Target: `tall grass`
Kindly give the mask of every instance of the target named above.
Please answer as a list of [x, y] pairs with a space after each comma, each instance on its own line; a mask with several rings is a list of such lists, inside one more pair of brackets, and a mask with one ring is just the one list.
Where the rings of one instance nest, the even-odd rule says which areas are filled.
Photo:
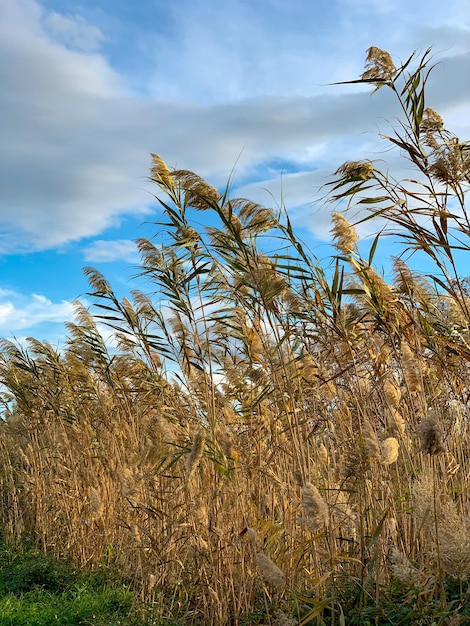
[[[143, 600], [155, 603], [162, 617], [178, 617], [182, 623], [221, 624], [264, 623], [350, 623], [419, 623], [465, 613], [470, 565], [468, 502], [469, 295], [454, 263], [453, 248], [467, 249], [469, 228], [465, 204], [470, 172], [469, 146], [445, 131], [438, 114], [424, 105], [429, 53], [396, 69], [389, 54], [372, 47], [362, 82], [393, 89], [404, 112], [400, 128], [387, 138], [417, 170], [416, 181], [396, 181], [370, 161], [346, 163], [338, 171], [329, 195], [340, 210], [343, 202], [386, 220], [409, 248], [424, 251], [437, 267], [434, 280], [414, 273], [401, 258], [393, 259], [393, 280], [388, 282], [372, 266], [378, 237], [366, 258], [360, 255], [355, 229], [341, 213], [333, 214], [332, 234], [338, 253], [330, 270], [322, 266], [295, 235], [287, 214], [217, 190], [192, 172], [171, 169], [155, 154], [151, 174], [162, 210], [161, 243], [138, 239], [142, 273], [150, 287], [119, 301], [107, 280], [93, 268], [85, 269], [96, 305], [93, 314], [77, 302], [75, 323], [68, 323], [68, 342], [60, 354], [49, 344], [30, 339], [27, 348], [3, 340], [0, 379], [6, 389], [0, 436], [0, 522], [12, 541], [31, 533], [44, 550], [92, 568], [106, 562], [117, 566], [136, 586]], [[98, 329], [98, 321], [114, 329], [118, 350], [109, 351]], [[203, 210], [210, 226], [197, 228]]]

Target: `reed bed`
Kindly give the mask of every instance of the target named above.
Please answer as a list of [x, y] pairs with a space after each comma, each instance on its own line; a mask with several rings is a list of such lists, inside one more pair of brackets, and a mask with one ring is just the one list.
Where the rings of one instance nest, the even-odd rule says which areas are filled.
[[[423, 182], [394, 181], [372, 161], [348, 163], [340, 168], [327, 193], [337, 212], [332, 214], [332, 234], [337, 250], [330, 263], [320, 263], [295, 234], [287, 214], [219, 191], [191, 171], [171, 170], [154, 154], [151, 175], [163, 216], [158, 240], [139, 239], [141, 277], [148, 279], [148, 294], [137, 290], [119, 300], [105, 277], [91, 267], [86, 270], [95, 304], [91, 312], [77, 302], [75, 322], [68, 324], [68, 339], [62, 351], [32, 338], [26, 347], [3, 340], [0, 368], [4, 418], [0, 426], [0, 520], [10, 541], [31, 535], [45, 551], [89, 568], [112, 563], [161, 614], [189, 624], [265, 624], [423, 623], [466, 616], [470, 573], [468, 400], [470, 391], [469, 293], [454, 264], [453, 248], [467, 249], [469, 228], [465, 200], [470, 170], [469, 147], [445, 130], [438, 114], [424, 105], [424, 90], [429, 69], [429, 52], [396, 68], [387, 52], [371, 47], [362, 81], [393, 90], [403, 110], [402, 126], [385, 140], [400, 148]], [[436, 270], [433, 279], [413, 272], [401, 257], [392, 260], [393, 276], [386, 280], [373, 266], [378, 237], [364, 256], [355, 228], [344, 214], [346, 200], [362, 221], [379, 216], [405, 245], [428, 255]], [[117, 348], [109, 349], [99, 331], [99, 323], [113, 329]]]

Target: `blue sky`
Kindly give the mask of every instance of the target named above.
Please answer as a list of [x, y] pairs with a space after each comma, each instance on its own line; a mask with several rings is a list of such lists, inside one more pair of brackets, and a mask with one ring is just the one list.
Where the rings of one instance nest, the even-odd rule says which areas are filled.
[[[196, 171], [216, 186], [223, 186], [236, 163], [233, 194], [247, 196], [264, 204], [273, 204], [266, 188], [279, 198], [281, 191], [294, 223], [320, 258], [328, 253], [329, 212], [318, 204], [319, 190], [341, 163], [349, 159], [381, 156], [376, 133], [399, 111], [384, 89], [371, 98], [370, 91], [362, 86], [331, 87], [328, 83], [356, 78], [362, 72], [366, 49], [372, 45], [390, 50], [397, 64], [415, 50], [433, 46], [439, 62], [429, 84], [429, 105], [442, 113], [448, 127], [462, 138], [470, 138], [470, 6], [467, 0], [380, 0], [171, 0], [83, 0], [0, 0], [0, 337], [33, 337], [59, 343], [64, 334], [63, 322], [72, 319], [72, 301], [88, 291], [82, 268], [90, 264], [103, 272], [121, 294], [130, 291], [137, 261], [133, 239], [152, 236], [159, 215], [147, 179], [151, 151], [160, 154], [169, 165]], [[393, 242], [387, 243], [385, 253], [393, 253]], [[399, 167], [398, 155], [387, 157]]]

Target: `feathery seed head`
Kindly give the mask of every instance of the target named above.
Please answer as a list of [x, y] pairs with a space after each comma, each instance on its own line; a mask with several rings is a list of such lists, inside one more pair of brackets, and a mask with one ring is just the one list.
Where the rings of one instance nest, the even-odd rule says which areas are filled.
[[421, 443], [421, 450], [431, 455], [438, 455], [444, 451], [443, 440], [443, 434], [438, 424], [437, 420], [433, 417], [429, 417], [422, 420], [418, 427], [418, 431]]
[[380, 460], [381, 454], [380, 446], [376, 432], [371, 423], [367, 420], [365, 420], [362, 429], [363, 438], [366, 452], [368, 459]]
[[398, 431], [399, 435], [403, 437], [405, 433], [405, 421], [403, 417], [400, 412], [399, 412], [395, 409], [392, 408], [390, 412], [394, 425]]
[[421, 390], [421, 375], [418, 361], [415, 357], [410, 347], [406, 343], [402, 342], [401, 343], [402, 361], [403, 375], [408, 388], [411, 393]]
[[428, 107], [423, 111], [422, 120], [420, 126], [421, 132], [436, 132], [443, 129], [444, 125], [443, 119], [440, 114], [436, 112], [432, 107]]
[[313, 533], [321, 529], [329, 524], [328, 506], [316, 487], [312, 484], [308, 482], [302, 488], [302, 492], [303, 500], [300, 506], [302, 510], [303, 515], [300, 521], [302, 525], [307, 527]]
[[211, 208], [219, 202], [221, 195], [216, 188], [213, 187], [198, 175], [193, 172], [186, 170], [174, 170], [171, 175], [174, 181], [176, 181], [184, 192], [185, 196], [185, 204], [197, 210], [207, 210]]
[[450, 501], [442, 507], [439, 523], [439, 534], [442, 564], [445, 573], [454, 578], [462, 579], [468, 579], [470, 572], [470, 528], [459, 512], [454, 501]]
[[334, 245], [342, 254], [347, 255], [354, 251], [359, 238], [355, 229], [341, 213], [333, 213], [332, 216], [333, 226], [330, 231], [334, 238]]
[[328, 464], [329, 457], [328, 452], [326, 447], [322, 442], [319, 446], [318, 451], [319, 458], [322, 463], [327, 464]]
[[[434, 487], [433, 478], [431, 473], [423, 473], [413, 484], [412, 490], [413, 502], [413, 516], [421, 529], [426, 530], [433, 528], [434, 524], [433, 516], [434, 494]], [[439, 508], [437, 513], [439, 516]]]
[[151, 170], [151, 178], [158, 184], [168, 189], [173, 189], [173, 180], [169, 169], [166, 164], [160, 156], [156, 154], [151, 154], [152, 159], [153, 163]]
[[92, 512], [95, 517], [102, 517], [104, 512], [104, 505], [100, 495], [98, 491], [94, 487], [90, 487], [89, 492], [89, 504]]
[[205, 444], [205, 434], [203, 428], [199, 429], [194, 438], [193, 443], [189, 457], [187, 459], [186, 466], [188, 478], [193, 474], [199, 463], [203, 455], [204, 448]]
[[407, 557], [399, 550], [394, 547], [392, 547], [390, 558], [392, 574], [402, 582], [415, 582], [418, 572], [416, 568], [411, 563]]
[[466, 142], [461, 143], [457, 138], [453, 138], [444, 143], [435, 147], [432, 154], [433, 162], [429, 168], [429, 172], [440, 182], [447, 184], [451, 184], [456, 182], [468, 181], [470, 177], [470, 159], [468, 145]]
[[256, 553], [256, 565], [264, 581], [265, 582], [274, 586], [281, 588], [285, 586], [285, 577], [283, 573], [275, 564], [272, 560], [263, 553]]
[[396, 72], [396, 68], [393, 62], [391, 55], [386, 51], [374, 46], [368, 48], [366, 60], [365, 71], [361, 76], [361, 80], [365, 80], [380, 83], [392, 80]]
[[181, 242], [190, 243], [194, 243], [198, 242], [200, 238], [197, 230], [192, 227], [188, 225], [178, 227], [177, 233], [180, 238]]
[[367, 181], [373, 177], [375, 169], [372, 161], [347, 161], [338, 168], [335, 173], [337, 175], [341, 175], [345, 182], [346, 181], [352, 182]]
[[398, 457], [399, 449], [399, 445], [398, 440], [394, 437], [389, 437], [383, 441], [380, 462], [384, 465], [390, 465], [396, 462]]
[[384, 394], [388, 404], [393, 408], [396, 409], [398, 406], [401, 398], [401, 394], [399, 389], [389, 380], [384, 380], [383, 386]]

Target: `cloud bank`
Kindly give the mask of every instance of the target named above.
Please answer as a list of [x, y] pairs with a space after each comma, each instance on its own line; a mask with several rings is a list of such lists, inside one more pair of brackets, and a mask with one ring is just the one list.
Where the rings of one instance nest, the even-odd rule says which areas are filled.
[[[392, 118], [400, 113], [384, 89], [371, 99], [363, 88], [326, 87], [323, 83], [356, 77], [360, 72], [365, 48], [374, 43], [407, 57], [411, 47], [434, 45], [443, 58], [430, 81], [430, 104], [449, 118], [458, 133], [469, 133], [468, 109], [470, 85], [467, 79], [470, 57], [469, 17], [464, 2], [427, 2], [424, 15], [421, 3], [383, 2], [336, 0], [323, 12], [301, 0], [260, 2], [187, 0], [165, 6], [157, 3], [164, 27], [142, 32], [142, 63], [147, 69], [137, 87], [125, 70], [124, 62], [112, 56], [108, 42], [112, 34], [104, 12], [95, 25], [80, 14], [65, 14], [47, 9], [35, 0], [0, 0], [2, 19], [0, 23], [0, 113], [2, 140], [0, 147], [0, 253], [26, 252], [57, 247], [68, 242], [99, 235], [128, 215], [148, 216], [152, 210], [152, 190], [146, 180], [150, 151], [158, 152], [171, 165], [195, 170], [215, 184], [223, 185], [236, 162], [235, 182], [247, 192], [263, 187], [276, 189], [276, 174], [265, 168], [274, 158], [296, 165], [283, 179], [287, 207], [307, 205], [314, 199], [319, 185], [346, 159], [364, 157], [367, 149], [379, 150], [374, 134], [386, 125], [382, 118]], [[311, 220], [312, 233], [324, 237], [325, 228], [317, 220]], [[380, 26], [393, 24], [381, 42], [374, 41]]]

